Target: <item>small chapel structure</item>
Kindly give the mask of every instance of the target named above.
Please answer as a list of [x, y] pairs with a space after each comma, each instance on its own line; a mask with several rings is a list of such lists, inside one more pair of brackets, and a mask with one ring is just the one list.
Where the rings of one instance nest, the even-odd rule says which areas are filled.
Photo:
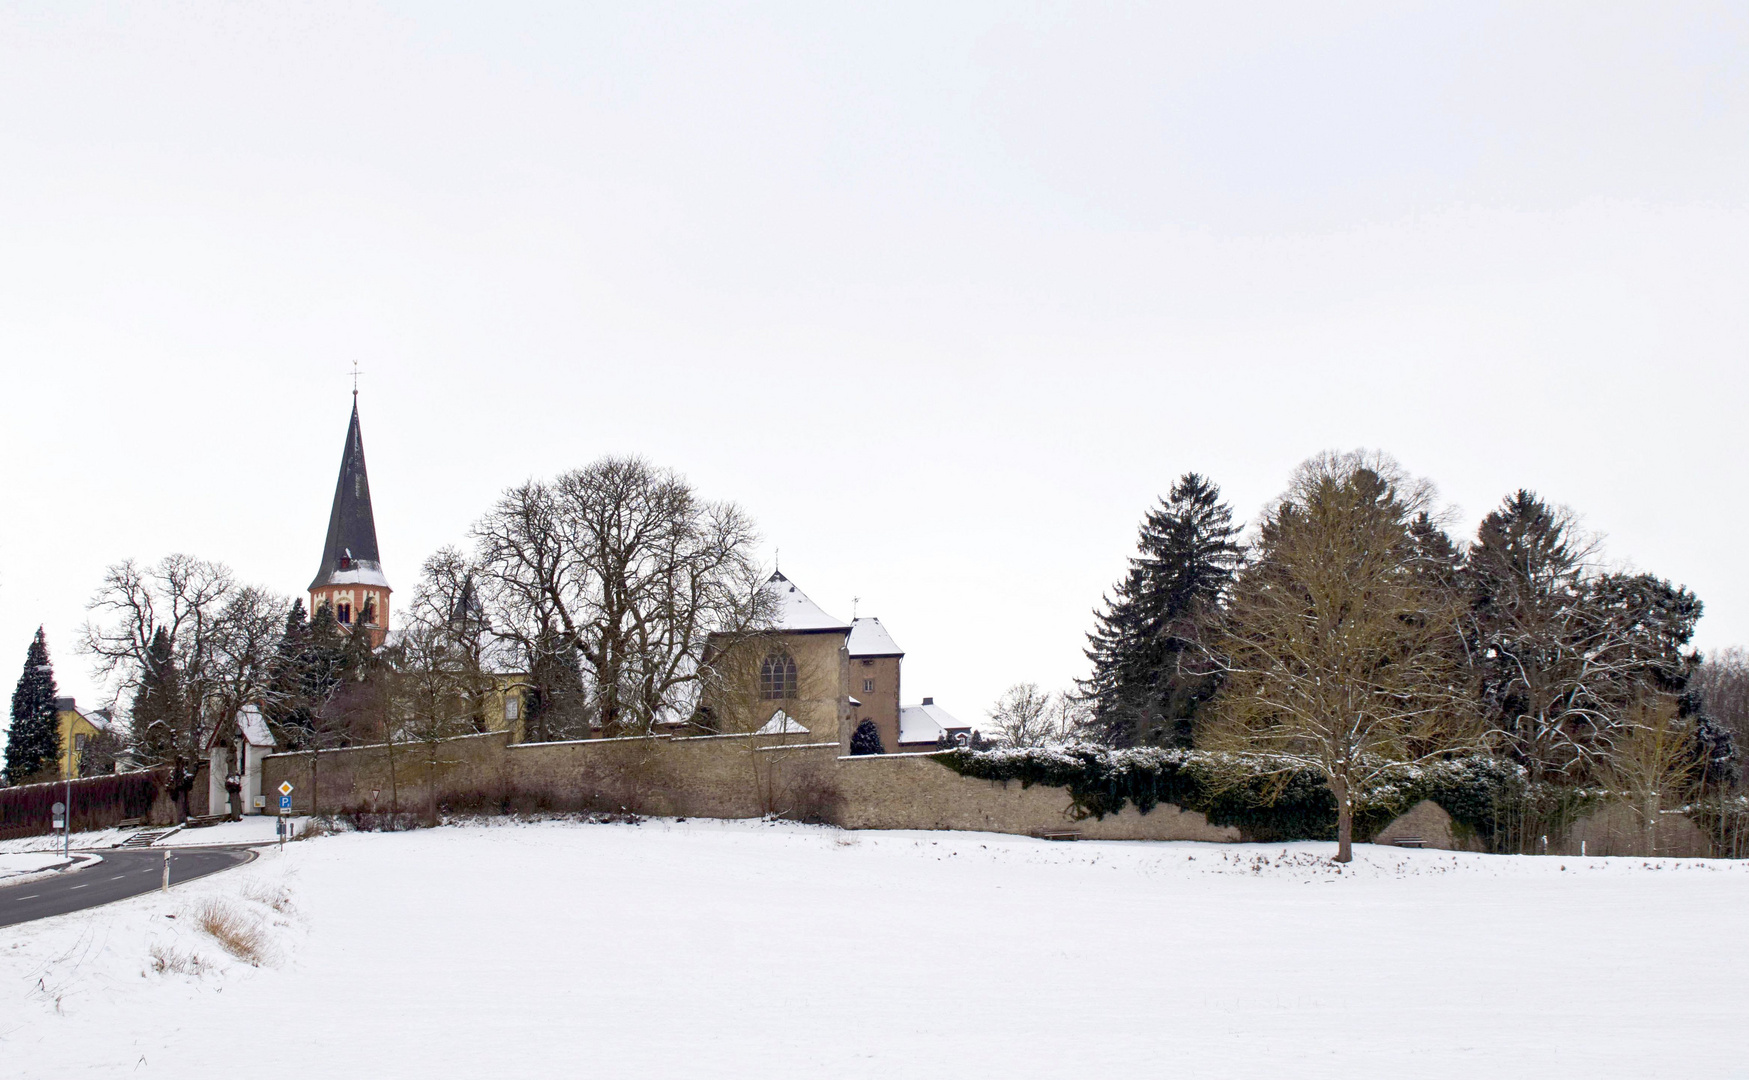
[[864, 720], [872, 721], [884, 752], [933, 752], [944, 737], [951, 740], [972, 731], [926, 696], [918, 706], [902, 705], [902, 666], [905, 653], [877, 617], [861, 617], [846, 621], [828, 613], [779, 570], [763, 585], [771, 604], [770, 626], [745, 634], [713, 636], [705, 660], [719, 675], [706, 686], [696, 725], [724, 733], [748, 732], [808, 736], [816, 742], [837, 742], [848, 749], [852, 734]]

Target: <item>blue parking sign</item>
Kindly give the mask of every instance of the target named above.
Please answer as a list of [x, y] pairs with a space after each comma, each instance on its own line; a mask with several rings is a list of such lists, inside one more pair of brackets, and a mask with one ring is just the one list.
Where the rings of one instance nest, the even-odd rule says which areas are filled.
[[279, 806], [282, 811], [287, 811], [291, 809], [291, 795], [281, 795]]

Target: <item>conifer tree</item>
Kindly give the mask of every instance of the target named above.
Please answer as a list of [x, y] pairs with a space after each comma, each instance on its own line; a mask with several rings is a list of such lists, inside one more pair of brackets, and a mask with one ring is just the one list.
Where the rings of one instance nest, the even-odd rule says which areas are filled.
[[587, 737], [589, 733], [589, 700], [581, 659], [575, 647], [550, 629], [542, 629], [536, 639], [529, 668], [529, 682], [524, 698], [526, 741], [535, 742]]
[[187, 708], [175, 662], [173, 644], [166, 629], [160, 626], [152, 637], [142, 665], [131, 708], [131, 745], [141, 763], [154, 765], [173, 760], [178, 746], [178, 733]]
[[58, 761], [60, 748], [55, 700], [57, 689], [43, 631], [40, 627], [28, 649], [24, 669], [12, 698], [11, 721], [5, 755], [5, 780], [9, 785], [51, 778]]
[[885, 752], [877, 727], [872, 719], [865, 718], [858, 725], [852, 735], [850, 746], [850, 754], [854, 756], [877, 754], [884, 754]]
[[264, 696], [263, 714], [279, 742], [292, 748], [303, 745], [302, 735], [309, 729], [309, 713], [303, 693], [302, 657], [309, 644], [310, 629], [303, 602], [296, 599], [288, 614], [272, 660], [267, 692]]
[[1220, 679], [1206, 651], [1205, 631], [1217, 618], [1242, 554], [1230, 508], [1220, 501], [1219, 487], [1196, 473], [1187, 473], [1174, 485], [1168, 497], [1148, 513], [1139, 531], [1138, 554], [1097, 617], [1086, 654], [1093, 663], [1093, 674], [1078, 687], [1092, 708], [1095, 732], [1115, 746], [1174, 744], [1186, 747], [1193, 742], [1197, 709], [1219, 689]]

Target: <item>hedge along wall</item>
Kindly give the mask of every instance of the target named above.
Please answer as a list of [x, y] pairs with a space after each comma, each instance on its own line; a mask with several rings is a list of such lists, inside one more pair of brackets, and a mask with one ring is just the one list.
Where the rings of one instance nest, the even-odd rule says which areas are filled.
[[53, 831], [52, 808], [55, 802], [68, 802], [71, 808], [71, 827], [74, 832], [110, 828], [125, 820], [147, 818], [169, 782], [168, 770], [162, 768], [73, 780], [0, 788], [0, 838], [44, 835]]
[[[1131, 805], [1144, 816], [1163, 804], [1201, 813], [1211, 825], [1235, 827], [1246, 841], [1333, 840], [1338, 826], [1335, 800], [1319, 774], [1307, 769], [1282, 774], [1232, 758], [1194, 750], [1071, 748], [982, 751], [952, 750], [936, 754], [937, 761], [965, 777], [1066, 789], [1073, 807], [1072, 816], [1098, 821]], [[1356, 795], [1355, 840], [1366, 841], [1424, 799], [1445, 810], [1457, 824], [1490, 847], [1506, 813], [1529, 793], [1522, 769], [1481, 756], [1393, 768], [1382, 781]]]

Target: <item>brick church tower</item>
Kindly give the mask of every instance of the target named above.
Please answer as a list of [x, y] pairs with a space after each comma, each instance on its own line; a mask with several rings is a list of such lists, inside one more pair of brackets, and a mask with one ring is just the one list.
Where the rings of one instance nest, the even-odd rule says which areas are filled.
[[355, 390], [353, 407], [326, 536], [321, 566], [309, 587], [311, 613], [323, 603], [331, 604], [337, 621], [348, 627], [361, 626], [369, 631], [373, 647], [382, 645], [389, 622], [391, 590], [380, 566]]

